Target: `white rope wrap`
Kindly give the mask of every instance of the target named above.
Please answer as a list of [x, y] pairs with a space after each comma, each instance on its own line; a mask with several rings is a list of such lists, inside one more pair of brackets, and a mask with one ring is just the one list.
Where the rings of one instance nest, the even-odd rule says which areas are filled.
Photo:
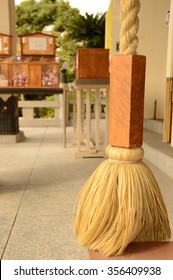
[[138, 45], [138, 39], [137, 34], [139, 27], [139, 19], [137, 15], [138, 15], [140, 8], [140, 1], [138, 0], [130, 0], [132, 1], [126, 0], [121, 0], [121, 21], [120, 40], [120, 53], [123, 54], [136, 54], [136, 52]]
[[109, 145], [108, 146], [106, 149], [106, 153], [110, 160], [114, 161], [115, 160], [122, 162], [137, 162], [142, 160], [144, 155], [144, 151], [142, 147], [130, 148], [126, 148], [116, 147]]

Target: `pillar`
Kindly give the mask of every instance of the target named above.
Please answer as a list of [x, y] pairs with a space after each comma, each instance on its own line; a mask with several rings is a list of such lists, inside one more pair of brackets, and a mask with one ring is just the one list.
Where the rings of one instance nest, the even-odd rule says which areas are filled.
[[0, 33], [1, 33], [14, 36], [13, 37], [12, 42], [12, 55], [15, 55], [16, 53], [16, 26], [15, 9], [15, 1], [13, 0], [9, 0], [3, 1], [5, 0], [0, 0], [0, 7], [4, 7], [0, 9]]

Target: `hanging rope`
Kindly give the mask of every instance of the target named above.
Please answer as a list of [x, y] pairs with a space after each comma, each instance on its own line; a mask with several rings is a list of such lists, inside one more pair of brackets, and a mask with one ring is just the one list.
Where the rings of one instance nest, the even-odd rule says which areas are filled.
[[139, 19], [137, 15], [138, 15], [140, 8], [140, 1], [138, 0], [130, 0], [132, 1], [126, 0], [121, 0], [121, 15], [120, 13], [121, 21], [120, 40], [120, 53], [123, 54], [136, 54], [136, 52], [138, 45], [138, 39], [137, 34], [139, 27]]
[[[79, 244], [91, 250], [99, 252], [105, 256], [119, 255], [123, 254], [128, 245], [132, 242], [161, 241], [165, 241], [170, 238], [171, 232], [166, 208], [158, 185], [149, 167], [142, 161], [144, 152], [142, 147], [131, 145], [127, 147], [122, 145], [118, 145], [116, 141], [112, 144], [109, 138], [110, 145], [107, 147], [106, 152], [109, 159], [105, 160], [100, 164], [81, 189], [77, 202], [75, 212], [75, 216], [74, 232], [78, 239]], [[121, 0], [121, 16], [122, 22], [120, 46], [121, 55], [114, 58], [127, 58], [124, 54], [135, 55], [138, 44], [137, 32], [139, 25], [139, 21], [137, 15], [140, 8], [140, 4], [138, 0]], [[117, 99], [121, 94], [122, 84], [126, 83], [123, 75], [123, 71], [128, 71], [118, 61], [120, 82], [116, 88], [117, 76], [115, 80], [114, 71], [110, 72], [110, 80], [112, 84], [110, 87], [110, 103], [115, 101], [111, 98], [117, 88], [120, 92], [116, 95]], [[109, 116], [115, 120], [114, 113], [124, 115], [124, 106], [127, 102], [135, 102], [139, 105], [139, 101], [132, 99], [130, 101], [127, 99], [122, 101], [117, 111], [109, 111]], [[142, 78], [138, 79], [138, 83], [143, 81], [143, 71], [140, 63], [140, 67], [135, 69]], [[134, 87], [139, 85], [132, 79], [132, 83], [127, 88], [127, 94], [129, 94], [130, 86]]]

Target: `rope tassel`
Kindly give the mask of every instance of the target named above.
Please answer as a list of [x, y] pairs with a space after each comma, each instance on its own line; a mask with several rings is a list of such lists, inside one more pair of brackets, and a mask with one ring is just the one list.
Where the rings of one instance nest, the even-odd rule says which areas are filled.
[[[108, 146], [106, 151], [109, 159], [104, 161], [96, 170], [83, 187], [79, 196], [79, 201], [74, 232], [78, 236], [79, 244], [86, 247], [91, 250], [98, 251], [105, 256], [120, 255], [124, 252], [129, 243], [137, 241], [163, 241], [170, 238], [170, 228], [166, 208], [156, 181], [151, 171], [142, 160], [144, 151], [143, 148], [125, 149]], [[134, 163], [126, 163], [126, 161], [134, 161]]]

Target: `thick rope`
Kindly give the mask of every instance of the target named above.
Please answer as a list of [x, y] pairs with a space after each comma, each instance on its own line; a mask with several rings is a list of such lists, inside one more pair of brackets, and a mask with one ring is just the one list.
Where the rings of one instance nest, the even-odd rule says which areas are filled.
[[139, 19], [137, 15], [138, 15], [140, 8], [140, 1], [138, 0], [130, 0], [132, 1], [126, 0], [121, 0], [121, 21], [120, 40], [120, 53], [123, 54], [136, 54], [136, 52], [138, 45], [138, 39], [137, 34], [139, 27]]

